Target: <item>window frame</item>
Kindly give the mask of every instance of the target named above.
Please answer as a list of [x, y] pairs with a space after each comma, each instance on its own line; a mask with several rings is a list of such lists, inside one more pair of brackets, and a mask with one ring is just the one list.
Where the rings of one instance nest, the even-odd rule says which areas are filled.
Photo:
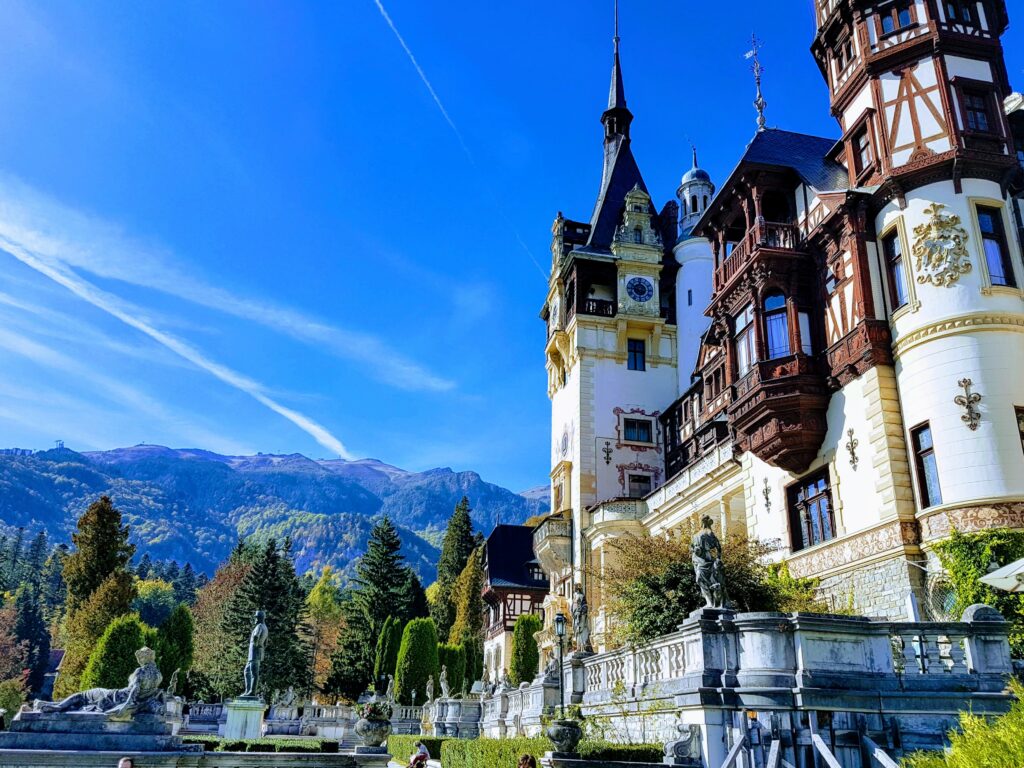
[[[653, 477], [649, 474], [640, 472], [628, 472], [626, 478], [626, 489], [627, 497], [631, 499], [641, 499], [652, 492], [654, 489]], [[635, 478], [646, 480], [646, 491], [637, 495], [633, 491], [633, 482]]]
[[[980, 203], [974, 203], [974, 213], [977, 221], [982, 249], [982, 256], [984, 260], [990, 283], [992, 287], [1017, 288], [1017, 280], [1003, 216], [1003, 208]], [[1006, 282], [997, 283], [992, 273], [988, 250], [985, 246], [987, 241], [994, 241], [999, 246], [1000, 266], [1004, 274], [1003, 278]], [[987, 234], [981, 223], [983, 214], [988, 215], [994, 223], [994, 231]]]
[[[884, 259], [890, 299], [893, 312], [903, 308], [908, 305], [910, 298], [907, 283], [907, 260], [903, 251], [903, 246], [899, 231], [893, 229], [881, 238], [882, 254]], [[889, 245], [894, 246], [891, 251]], [[899, 271], [897, 275], [897, 264]]]
[[[796, 552], [836, 540], [840, 535], [838, 529], [835, 503], [829, 466], [825, 465], [816, 471], [806, 475], [787, 487], [786, 492], [787, 512], [789, 519], [791, 551]], [[814, 526], [810, 518], [810, 509], [813, 505], [816, 509], [819, 537], [814, 541]], [[823, 500], [827, 507], [827, 521], [830, 531], [830, 536], [824, 536], [824, 528], [821, 507]], [[806, 491], [824, 481], [824, 488], [808, 495]]]
[[[915, 27], [918, 23], [916, 5], [912, 0], [896, 0], [891, 6], [875, 13], [878, 18], [877, 31], [879, 38], [884, 38]], [[901, 12], [906, 12], [908, 16], [908, 23], [902, 24], [900, 20]], [[893, 24], [893, 28], [888, 30], [885, 29], [885, 18]]]
[[[918, 500], [922, 511], [942, 504], [942, 492], [935, 448], [934, 434], [929, 421], [924, 421], [909, 429], [910, 439], [909, 443], [913, 459]], [[935, 488], [937, 499], [933, 498], [932, 490], [929, 486], [925, 463], [930, 457], [934, 466]], [[926, 430], [929, 436], [930, 444], [929, 448], [921, 448], [919, 438]]]
[[646, 339], [627, 338], [627, 369], [631, 371], [643, 372], [646, 371], [646, 359], [647, 355], [646, 348]]
[[[908, 312], [912, 313], [918, 311], [920, 303], [916, 293], [915, 280], [912, 260], [906, 256], [910, 253], [904, 220], [901, 214], [881, 230], [875, 243], [878, 257], [878, 267], [884, 274], [883, 294], [886, 301], [889, 305], [889, 320], [894, 320]], [[891, 281], [884, 249], [883, 241], [894, 233], [898, 235], [902, 253], [905, 279], [904, 285], [907, 293], [907, 303], [898, 307], [893, 305]]]
[[[847, 164], [855, 184], [860, 184], [876, 170], [881, 169], [881, 161], [879, 149], [879, 139], [875, 127], [874, 113], [876, 109], [868, 108], [846, 132], [843, 139], [847, 148]], [[862, 135], [866, 138], [870, 155], [870, 162], [862, 167], [857, 149], [857, 137]]]
[[[761, 298], [762, 318], [764, 329], [764, 347], [767, 360], [774, 360], [788, 357], [793, 354], [792, 332], [789, 321], [789, 300], [785, 293], [780, 290], [771, 290]], [[785, 347], [785, 352], [781, 354], [776, 354], [772, 345], [772, 332], [770, 323], [772, 319], [781, 316], [783, 320]], [[775, 297], [782, 297], [782, 306], [768, 310], [767, 300]]]
[[[1009, 233], [1013, 232], [1014, 223], [1009, 219], [1009, 210], [1005, 201], [987, 197], [967, 197], [973, 236], [979, 247], [978, 258], [981, 281], [981, 293], [986, 296], [995, 293], [1011, 294], [1024, 297], [1024, 287], [1020, 281], [1024, 271], [1016, 237], [1011, 237]], [[1004, 258], [1006, 262], [1004, 268], [1009, 265], [1013, 278], [1013, 285], [1005, 285], [993, 283], [988, 264], [988, 259], [984, 249], [985, 238], [978, 213], [979, 207], [998, 210], [1004, 240], [1003, 244], [1006, 248]]]
[[[962, 0], [941, 0], [943, 8], [943, 13], [946, 25], [955, 25], [978, 29], [980, 26], [980, 19], [977, 12], [976, 4]], [[950, 15], [950, 9], [952, 6], [956, 9], [957, 18], [953, 19]], [[961, 15], [965, 9], [969, 12], [970, 19], [961, 18]]]
[[[734, 348], [736, 356], [736, 363], [738, 378], [743, 378], [752, 370], [758, 361], [758, 354], [755, 329], [755, 316], [752, 304], [748, 304], [733, 318], [734, 330]], [[741, 343], [747, 350], [747, 365], [745, 369], [741, 366], [742, 357], [740, 353]], [[746, 318], [746, 322], [741, 326], [737, 325], [742, 318]]]
[[[1002, 106], [998, 96], [996, 84], [992, 82], [959, 76], [955, 76], [951, 80], [956, 98], [960, 129], [963, 136], [999, 141], [1005, 144], [1008, 131], [1004, 118]], [[970, 126], [968, 116], [967, 97], [972, 94], [980, 95], [984, 98], [986, 107], [986, 118], [988, 122], [988, 130], [979, 130]]]
[[[656, 435], [653, 419], [647, 418], [638, 418], [634, 416], [623, 417], [622, 428], [623, 442], [650, 445], [654, 444]], [[648, 440], [641, 439], [641, 432], [637, 429], [635, 437], [629, 437], [629, 429], [631, 425], [638, 427], [645, 424], [648, 432]]]

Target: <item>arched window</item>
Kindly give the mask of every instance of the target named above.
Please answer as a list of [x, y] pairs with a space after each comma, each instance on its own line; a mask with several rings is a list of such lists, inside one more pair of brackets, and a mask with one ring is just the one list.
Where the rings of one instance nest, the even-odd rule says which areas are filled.
[[642, 229], [638, 227], [634, 231], [633, 236], [633, 242], [639, 244], [643, 243], [643, 233]]
[[767, 355], [769, 359], [784, 357], [790, 355], [790, 347], [786, 298], [781, 292], [772, 292], [765, 297], [764, 303]]
[[691, 207], [693, 212], [696, 213], [698, 209], [698, 198], [696, 194], [691, 197]]
[[703, 208], [706, 209], [708, 205], [708, 197], [706, 194], [703, 198]]

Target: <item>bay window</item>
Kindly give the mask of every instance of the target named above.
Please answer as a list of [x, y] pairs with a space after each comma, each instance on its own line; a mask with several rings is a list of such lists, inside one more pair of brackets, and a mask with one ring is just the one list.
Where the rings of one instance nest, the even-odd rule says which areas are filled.
[[790, 352], [790, 346], [787, 305], [785, 296], [780, 292], [772, 292], [765, 297], [764, 303], [767, 357], [771, 359], [788, 356]]

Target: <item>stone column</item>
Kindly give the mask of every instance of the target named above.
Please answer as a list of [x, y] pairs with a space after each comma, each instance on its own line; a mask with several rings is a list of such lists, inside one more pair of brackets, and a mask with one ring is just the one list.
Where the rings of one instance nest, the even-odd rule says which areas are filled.
[[226, 718], [223, 735], [227, 739], [258, 739], [262, 737], [265, 705], [260, 698], [244, 698], [240, 697], [229, 701], [225, 704]]

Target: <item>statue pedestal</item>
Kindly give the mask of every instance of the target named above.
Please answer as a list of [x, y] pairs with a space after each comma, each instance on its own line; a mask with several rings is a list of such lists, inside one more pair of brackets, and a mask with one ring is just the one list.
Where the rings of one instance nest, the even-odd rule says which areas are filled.
[[[173, 735], [171, 725], [164, 717], [156, 715], [141, 715], [127, 721], [112, 721], [102, 713], [83, 712], [49, 713], [27, 711], [16, 714], [8, 731], [0, 733], [0, 750], [32, 750], [138, 752], [179, 752], [192, 748], [183, 746], [180, 737]], [[8, 764], [4, 758], [0, 758], [0, 764]]]
[[224, 739], [258, 739], [262, 737], [265, 706], [263, 701], [258, 698], [237, 698], [227, 702], [224, 707], [227, 714], [223, 735]]

